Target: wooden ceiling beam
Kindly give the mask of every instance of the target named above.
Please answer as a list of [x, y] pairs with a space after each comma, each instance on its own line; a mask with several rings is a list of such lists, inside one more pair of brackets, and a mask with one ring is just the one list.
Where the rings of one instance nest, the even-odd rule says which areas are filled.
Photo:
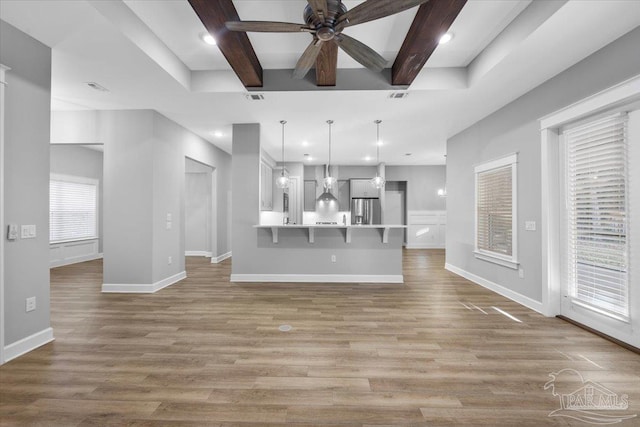
[[218, 47], [225, 57], [230, 65], [245, 87], [263, 87], [263, 70], [255, 52], [245, 32], [228, 31], [224, 23], [228, 21], [240, 21], [239, 16], [231, 0], [189, 0], [189, 2], [209, 33], [215, 38]]
[[436, 48], [440, 37], [447, 32], [467, 0], [432, 0], [422, 4], [419, 8], [401, 48], [392, 67], [392, 85], [410, 85], [424, 66], [428, 59]]
[[337, 43], [329, 42], [327, 43], [323, 43], [320, 53], [316, 60], [316, 82], [317, 86], [336, 86], [336, 75], [338, 52], [338, 48]]

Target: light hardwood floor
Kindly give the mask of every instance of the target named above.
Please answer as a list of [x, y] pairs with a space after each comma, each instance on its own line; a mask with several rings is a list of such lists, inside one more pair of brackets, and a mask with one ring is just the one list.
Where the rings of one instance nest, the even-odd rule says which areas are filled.
[[[100, 294], [102, 262], [94, 261], [51, 270], [51, 319], [56, 341], [0, 367], [0, 424], [5, 425], [83, 426], [124, 425], [148, 426], [167, 425], [221, 426], [236, 425], [332, 425], [336, 426], [395, 425], [475, 425], [496, 426], [587, 425], [570, 418], [547, 416], [559, 406], [559, 399], [543, 388], [551, 373], [569, 367], [618, 394], [630, 396], [628, 414], [640, 414], [640, 356], [563, 321], [545, 317], [444, 270], [444, 252], [437, 250], [404, 251], [405, 285], [291, 284], [234, 284], [229, 282], [231, 259], [214, 266], [204, 258], [187, 258], [187, 279], [152, 295]], [[522, 321], [518, 323], [492, 308], [500, 308]], [[279, 332], [279, 325], [292, 325], [291, 332]], [[640, 425], [638, 418], [619, 425]]]

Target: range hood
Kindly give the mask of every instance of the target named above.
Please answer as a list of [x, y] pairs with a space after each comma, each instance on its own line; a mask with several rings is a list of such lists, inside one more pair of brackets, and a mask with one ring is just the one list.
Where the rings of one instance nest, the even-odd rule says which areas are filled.
[[323, 183], [324, 192], [317, 198], [316, 203], [316, 211], [324, 211], [325, 213], [329, 213], [329, 211], [339, 212], [339, 203], [337, 199], [331, 192], [331, 186], [327, 179], [330, 175], [329, 174], [329, 165], [325, 165], [325, 179]]

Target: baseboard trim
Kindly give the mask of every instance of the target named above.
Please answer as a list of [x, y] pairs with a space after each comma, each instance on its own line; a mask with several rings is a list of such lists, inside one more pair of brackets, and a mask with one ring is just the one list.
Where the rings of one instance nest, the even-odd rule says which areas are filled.
[[213, 257], [212, 255], [211, 262], [212, 263], [219, 263], [227, 259], [232, 257], [232, 252], [230, 251], [217, 257]]
[[445, 249], [445, 246], [441, 245], [418, 244], [417, 244], [406, 244], [405, 247], [407, 249]]
[[58, 261], [54, 261], [50, 263], [50, 268], [55, 268], [63, 266], [75, 264], [104, 258], [102, 253], [97, 254], [93, 254], [76, 257]]
[[152, 284], [111, 284], [103, 283], [102, 288], [102, 293], [154, 293], [162, 289], [178, 282], [186, 278], [186, 270], [169, 277]]
[[490, 281], [448, 263], [445, 264], [445, 269], [470, 281], [486, 288], [539, 313], [544, 315], [544, 309], [542, 303]]
[[185, 251], [185, 256], [204, 257], [212, 257], [212, 253], [209, 251]]
[[5, 346], [4, 351], [5, 363], [9, 361], [25, 354], [41, 346], [53, 341], [55, 339], [53, 335], [53, 329], [50, 327], [24, 338], [9, 345]]
[[574, 320], [563, 315], [557, 315], [556, 317], [594, 334], [605, 339], [610, 341], [628, 350], [640, 355], [640, 348], [634, 346], [590, 327]]
[[231, 274], [230, 282], [268, 282], [307, 283], [404, 283], [403, 275], [352, 275], [326, 274]]

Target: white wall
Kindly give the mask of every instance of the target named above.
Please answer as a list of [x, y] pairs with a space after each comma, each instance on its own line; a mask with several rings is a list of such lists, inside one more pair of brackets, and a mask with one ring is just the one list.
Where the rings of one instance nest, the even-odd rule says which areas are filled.
[[[539, 226], [541, 215], [540, 126], [538, 119], [561, 108], [640, 73], [640, 57], [637, 53], [640, 45], [640, 29], [636, 29], [595, 53], [589, 57], [448, 140], [447, 147], [447, 206], [448, 220], [446, 251], [447, 264], [457, 271], [472, 275], [478, 281], [498, 285], [531, 306], [535, 306], [542, 301], [541, 276], [541, 237], [539, 231], [525, 231], [524, 221], [535, 221]], [[473, 254], [474, 242], [474, 165], [506, 155], [518, 152], [518, 249], [521, 266], [524, 270], [524, 278], [518, 278], [518, 271], [476, 259]]]
[[[6, 73], [4, 156], [5, 210], [5, 224], [1, 224], [4, 253], [5, 279], [4, 300], [5, 358], [12, 358], [51, 339], [49, 303], [49, 221], [48, 217], [49, 179], [50, 100], [51, 94], [51, 49], [4, 22], [0, 20], [0, 62], [12, 69]], [[6, 240], [6, 225], [10, 223], [21, 225], [34, 224], [38, 235], [33, 239]], [[25, 312], [25, 299], [29, 297], [36, 297], [36, 311]]]

